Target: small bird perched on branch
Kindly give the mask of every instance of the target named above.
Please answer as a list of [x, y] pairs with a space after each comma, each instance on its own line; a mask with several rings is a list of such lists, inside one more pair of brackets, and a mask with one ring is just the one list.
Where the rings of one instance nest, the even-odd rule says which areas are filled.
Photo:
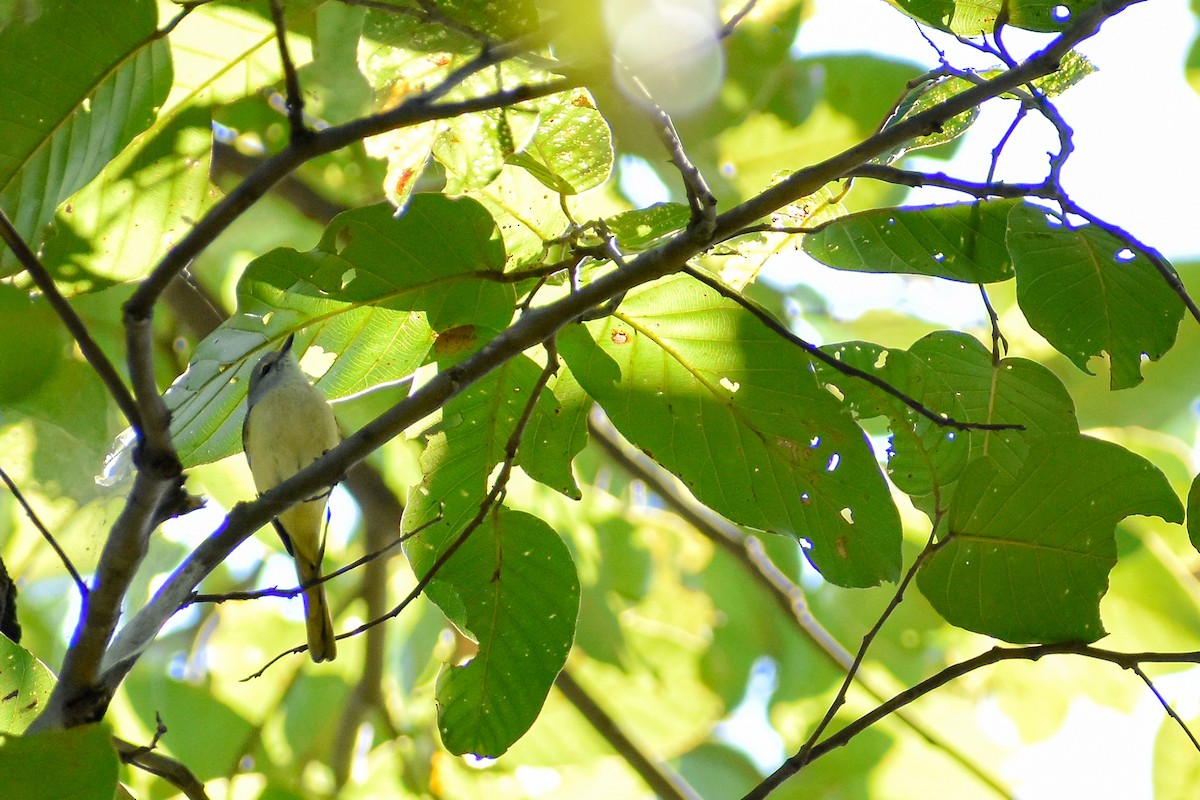
[[[339, 435], [332, 410], [322, 392], [312, 385], [292, 351], [294, 335], [289, 336], [280, 350], [266, 355], [255, 365], [249, 381], [247, 413], [243, 427], [244, 450], [258, 491], [264, 493], [303, 469], [339, 443]], [[295, 564], [301, 586], [320, 580], [324, 543], [324, 524], [328, 491], [299, 503], [278, 515], [273, 524]], [[335, 634], [323, 583], [304, 588], [303, 597], [309, 653], [314, 662], [330, 661], [336, 657]]]

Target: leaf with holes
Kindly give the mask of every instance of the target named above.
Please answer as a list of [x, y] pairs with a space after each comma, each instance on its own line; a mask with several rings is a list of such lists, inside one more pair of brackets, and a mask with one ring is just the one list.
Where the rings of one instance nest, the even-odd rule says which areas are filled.
[[[444, 408], [441, 423], [429, 437], [420, 459], [423, 477], [419, 486], [411, 490], [403, 521], [404, 530], [409, 531], [426, 526], [410, 547], [410, 555], [419, 574], [445, 548], [476, 513], [489, 488], [489, 477], [496, 465], [505, 459], [509, 440], [534, 391], [542, 369], [527, 356], [522, 355], [506, 362], [448, 402]], [[549, 390], [544, 390], [537, 398], [531, 428], [539, 418], [554, 418], [560, 408]], [[487, 342], [483, 339], [452, 353], [445, 352], [440, 341], [436, 349], [440, 368], [446, 369]], [[537, 448], [537, 442], [528, 438], [528, 427], [517, 457], [530, 459], [529, 450]], [[460, 622], [453, 608], [443, 604], [443, 599], [436, 598], [451, 619]], [[426, 561], [420, 554], [427, 550], [432, 553]]]
[[1007, 280], [1014, 274], [1005, 239], [1009, 214], [1014, 204], [1011, 200], [949, 205], [869, 210], [838, 219], [803, 237], [803, 249], [823, 264], [842, 270], [877, 273], [919, 274], [972, 283], [988, 283]]
[[553, 96], [538, 103], [539, 115], [532, 136], [519, 152], [509, 157], [509, 162], [527, 170], [547, 187], [563, 194], [576, 194], [601, 184], [611, 172], [614, 159], [612, 137], [607, 123], [594, 106], [592, 99], [586, 92], [577, 91]]
[[1003, 7], [1008, 13], [1006, 24], [1035, 31], [1052, 32], [1063, 30], [1076, 13], [1094, 5], [1098, 0], [887, 0], [894, 6], [915, 19], [946, 31], [969, 37], [992, 33], [996, 26], [997, 18]]
[[[83, 0], [79, 2], [46, 4], [31, 20], [12, 23], [0, 30], [0, 206], [26, 241], [37, 251], [57, 206], [97, 175], [133, 138], [152, 123], [172, 84], [171, 61], [165, 41], [154, 36], [157, 22], [156, 5], [148, 0], [130, 0], [116, 4], [103, 0]], [[9, 248], [0, 252], [0, 277], [20, 269]]]
[[1086, 364], [1090, 358], [1108, 353], [1111, 389], [1129, 388], [1141, 383], [1141, 357], [1158, 360], [1174, 343], [1184, 311], [1183, 303], [1146, 256], [1128, 249], [1119, 239], [1092, 225], [1072, 228], [1053, 222], [1043, 210], [1027, 203], [1015, 207], [1009, 217], [1007, 242], [1016, 272], [1018, 303], [1031, 326], [1082, 370], [1091, 374]]
[[476, 328], [497, 329], [511, 321], [516, 297], [512, 286], [487, 279], [501, 270], [505, 255], [495, 225], [484, 208], [472, 200], [426, 194], [415, 196], [406, 213], [396, 220], [388, 203], [346, 211], [331, 222], [317, 247], [305, 253], [280, 248], [250, 262], [238, 286], [238, 311], [198, 346], [186, 372], [169, 388], [165, 398], [172, 411], [172, 431], [184, 465], [204, 463], [238, 452], [246, 380], [256, 360], [291, 334], [304, 329], [297, 342], [297, 353], [316, 347], [309, 359], [325, 361], [311, 366], [318, 376], [316, 383], [330, 398], [344, 397], [410, 375], [425, 359], [437, 336], [473, 338]]
[[1112, 443], [1079, 436], [1064, 435], [1035, 440], [1026, 459], [1016, 475], [1008, 475], [991, 457], [972, 462], [959, 482], [949, 516], [949, 534], [922, 567], [917, 577], [920, 589], [942, 616], [952, 624], [1014, 643], [1092, 642], [1105, 634], [1098, 609], [1117, 555], [1114, 527], [1130, 515], [1154, 515], [1170, 522], [1183, 522], [1183, 508], [1164, 475], [1152, 463]]
[[559, 348], [572, 371], [625, 437], [681, 479], [701, 501], [739, 524], [796, 536], [805, 547], [806, 555], [827, 580], [843, 586], [868, 586], [898, 577], [900, 533], [898, 515], [866, 437], [835, 399], [815, 382], [809, 357], [739, 305], [687, 276], [661, 280], [630, 292], [614, 317], [563, 331]]
[[[988, 455], [994, 459], [998, 469], [1010, 476], [1016, 472], [1025, 458], [1032, 441], [1040, 437], [1062, 434], [1077, 434], [1079, 430], [1072, 400], [1062, 382], [1046, 367], [1026, 359], [1006, 358], [994, 364], [991, 354], [973, 337], [964, 333], [940, 331], [930, 334], [912, 345], [908, 352], [929, 367], [949, 388], [962, 411], [961, 421], [975, 423], [1000, 423], [1020, 426], [1019, 430], [987, 431], [973, 430], [966, 434], [969, 445], [968, 462]], [[942, 410], [951, 398], [932, 396], [928, 400], [935, 409]]]
[[503, 754], [534, 723], [571, 647], [579, 607], [580, 585], [571, 556], [562, 540], [543, 520], [523, 512], [501, 508], [491, 514], [444, 567], [427, 591], [435, 597], [444, 583], [453, 586], [464, 608], [466, 628], [479, 643], [479, 650], [466, 666], [448, 666], [438, 678], [437, 695], [440, 732], [444, 746], [452, 753], [494, 758]]
[[[837, 389], [856, 416], [862, 419], [886, 415], [892, 432], [887, 471], [894, 484], [932, 517], [940, 510], [949, 506], [949, 488], [962, 472], [968, 461], [969, 435], [938, 424], [918, 414], [904, 402], [861, 379], [845, 374], [822, 362], [815, 362], [819, 381]], [[848, 342], [822, 347], [841, 363], [879, 379], [936, 413], [961, 421], [968, 416], [959, 396], [945, 377], [911, 353], [865, 342]]]

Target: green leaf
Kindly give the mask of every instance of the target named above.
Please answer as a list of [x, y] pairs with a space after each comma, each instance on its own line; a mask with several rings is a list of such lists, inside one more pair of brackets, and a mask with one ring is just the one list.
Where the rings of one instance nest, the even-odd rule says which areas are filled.
[[439, 726], [444, 746], [453, 753], [498, 758], [533, 724], [571, 647], [579, 604], [579, 581], [568, 550], [556, 533], [543, 521], [527, 513], [501, 508], [491, 515], [441, 571], [435, 584], [445, 582], [455, 587], [466, 611], [467, 627], [480, 643], [479, 651], [465, 667], [451, 666], [441, 674], [438, 683]]
[[500, 173], [496, 180], [470, 195], [481, 202], [491, 212], [502, 235], [508, 259], [505, 269], [511, 271], [541, 263], [546, 256], [548, 243], [560, 237], [572, 225], [564, 214], [558, 195], [549, 191], [526, 170], [508, 164]]
[[[0, 734], [14, 735], [21, 734], [41, 712], [56, 682], [50, 670], [29, 652], [0, 633]], [[3, 749], [0, 749], [0, 761], [3, 757]]]
[[538, 120], [532, 137], [517, 154], [509, 157], [509, 162], [525, 168], [547, 187], [562, 194], [576, 194], [601, 184], [611, 172], [614, 158], [611, 132], [604, 118], [596, 109], [590, 96], [585, 91], [554, 95], [540, 104]]
[[1194, 548], [1200, 551], [1200, 474], [1192, 480], [1187, 499], [1187, 529], [1190, 542]]
[[[236, 101], [282, 79], [274, 30], [270, 22], [236, 8], [207, 4], [193, 9], [168, 38], [175, 79], [163, 108], [155, 121], [60, 209], [44, 255], [47, 263], [64, 263], [93, 277], [122, 282], [142, 275], [221, 197], [209, 178], [213, 143], [212, 114], [214, 107]], [[294, 36], [289, 44], [295, 59], [304, 58], [307, 43]]]
[[593, 402], [566, 366], [560, 364], [558, 373], [547, 386], [555, 404], [554, 408], [534, 415], [525, 434], [525, 441], [529, 443], [520, 449], [517, 463], [532, 478], [575, 500], [581, 499], [582, 495], [572, 472], [572, 460], [586, 446], [588, 438], [587, 416]]
[[564, 331], [559, 348], [578, 379], [626, 438], [684, 481], [698, 499], [739, 524], [795, 536], [806, 546], [806, 555], [827, 580], [844, 586], [868, 586], [898, 577], [900, 521], [864, 433], [814, 379], [808, 357], [738, 305], [689, 277], [676, 277], [630, 292], [614, 317]]
[[988, 283], [1006, 280], [1014, 276], [1005, 241], [1008, 217], [1014, 205], [1012, 201], [987, 202], [865, 211], [835, 220], [804, 236], [802, 242], [803, 250], [827, 266], [856, 272], [918, 274], [971, 283]]
[[[988, 80], [1001, 74], [1004, 70], [997, 68], [978, 72], [976, 82], [956, 76], [943, 77], [924, 81], [907, 92], [883, 126], [886, 129], [929, 109], [977, 85], [979, 80]], [[918, 137], [873, 160], [879, 163], [890, 163], [909, 152], [950, 142], [961, 136], [979, 118], [979, 107], [974, 107], [943, 123], [935, 132]], [[1063, 57], [1057, 70], [1032, 82], [1048, 97], [1056, 97], [1094, 71], [1094, 67], [1086, 57], [1072, 50]], [[1006, 93], [1000, 96], [1009, 99], [1019, 99], [1017, 95]]]
[[0, 408], [38, 391], [61, 365], [67, 337], [57, 317], [46, 301], [31, 301], [28, 292], [0, 282]]
[[[506, 362], [448, 402], [443, 409], [441, 422], [430, 436], [419, 460], [423, 477], [420, 485], [412, 490], [405, 510], [403, 525], [405, 530], [410, 531], [441, 517], [414, 541], [440, 552], [475, 515], [489, 488], [488, 479], [495, 466], [505, 458], [509, 440], [532, 395], [543, 369], [527, 356], [521, 355]], [[440, 366], [446, 368], [485, 343], [483, 331], [448, 348], [446, 339], [439, 340], [436, 350]], [[537, 398], [531, 426], [538, 417], [553, 418], [559, 409], [551, 392], [543, 391]], [[418, 558], [423, 551], [415, 543], [409, 548], [418, 575], [433, 562]], [[454, 622], [465, 624], [454, 607], [448, 607], [446, 597], [430, 594]], [[531, 440], [527, 429], [517, 457], [534, 458], [528, 454], [539, 446], [537, 440]]]
[[[950, 498], [948, 489], [967, 465], [969, 450], [969, 436], [919, 416], [906, 404], [863, 380], [848, 376], [820, 362], [814, 362], [819, 380], [836, 387], [858, 418], [887, 416], [892, 434], [887, 471], [894, 484], [932, 517], [939, 508], [947, 508]], [[911, 353], [864, 342], [847, 342], [822, 348], [843, 363], [877, 377], [932, 411], [963, 422], [968, 415], [960, 395], [946, 377]]]
[[[154, 37], [157, 16], [155, 4], [149, 0], [132, 0], [115, 4], [102, 0], [82, 0], [78, 2], [44, 4], [32, 19], [15, 22], [0, 30], [0, 204], [19, 232], [36, 252], [56, 207], [93, 178], [131, 139], [151, 124], [172, 83], [171, 63], [165, 42]], [[0, 253], [0, 277], [20, 270], [11, 252], [7, 249]]]
[[1145, 255], [1132, 251], [1118, 239], [1094, 226], [1068, 227], [1051, 221], [1044, 210], [1024, 203], [1014, 208], [1009, 218], [1007, 242], [1016, 272], [1018, 302], [1030, 325], [1085, 373], [1090, 358], [1107, 352], [1111, 368], [1110, 385], [1112, 389], [1130, 388], [1141, 382], [1142, 355], [1156, 361], [1173, 345], [1185, 307]]
[[[928, 335], [910, 347], [909, 353], [921, 360], [946, 382], [962, 410], [960, 421], [975, 423], [1001, 423], [1021, 426], [1021, 430], [989, 431], [974, 430], [966, 434], [970, 445], [968, 461], [985, 456], [991, 457], [1001, 472], [1010, 477], [1020, 468], [1034, 439], [1057, 434], [1077, 434], [1079, 430], [1071, 398], [1060, 380], [1048, 368], [1027, 359], [1007, 358], [993, 364], [991, 354], [975, 338], [967, 334], [942, 331]], [[939, 412], [949, 407], [944, 400], [928, 397], [930, 405]]]
[[279, 248], [250, 263], [238, 287], [238, 312], [199, 345], [186, 371], [166, 393], [176, 445], [186, 466], [212, 461], [239, 451], [245, 381], [257, 360], [292, 333], [305, 329], [297, 341], [297, 353], [318, 346], [310, 358], [324, 363], [311, 365], [320, 377], [316, 385], [336, 400], [409, 375], [423, 362], [438, 333], [465, 326], [503, 327], [511, 320], [516, 296], [511, 286], [484, 279], [504, 266], [504, 254], [495, 226], [485, 209], [472, 200], [426, 194], [417, 196], [398, 220], [387, 203], [341, 213], [329, 226], [317, 247], [305, 253]]
[[117, 789], [118, 759], [112, 741], [112, 734], [107, 724], [100, 723], [61, 730], [49, 731], [22, 737], [0, 738], [0, 784], [4, 789], [6, 796], [23, 800], [112, 800]]
[[918, 584], [933, 606], [953, 625], [1015, 643], [1031, 642], [1094, 641], [1105, 634], [1099, 615], [1099, 603], [1108, 587], [1108, 573], [1116, 562], [1115, 525], [1129, 515], [1155, 515], [1171, 523], [1183, 521], [1183, 508], [1163, 474], [1150, 462], [1114, 444], [1085, 437], [1065, 435], [1034, 440], [1023, 466], [1011, 477], [991, 457], [972, 462], [958, 483], [950, 514], [950, 532], [918, 573]]
[[503, 146], [502, 126], [507, 124], [499, 111], [486, 111], [459, 117], [450, 122], [433, 143], [432, 154], [446, 169], [446, 192], [457, 194], [479, 189], [492, 182], [505, 164], [506, 153]]
[[993, 33], [999, 12], [1006, 6], [1008, 13], [1007, 25], [1035, 31], [1054, 32], [1063, 30], [1076, 13], [1094, 5], [1098, 0], [887, 0], [913, 18], [943, 30], [970, 37]]
[[684, 228], [690, 220], [691, 214], [690, 209], [685, 205], [677, 203], [656, 203], [648, 207], [620, 213], [606, 219], [605, 221], [610, 231], [616, 236], [621, 247], [626, 250], [645, 250], [659, 239]]

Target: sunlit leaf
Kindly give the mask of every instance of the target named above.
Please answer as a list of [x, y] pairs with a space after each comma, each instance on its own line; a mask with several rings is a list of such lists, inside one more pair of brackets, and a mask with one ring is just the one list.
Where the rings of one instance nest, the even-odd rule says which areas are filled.
[[899, 528], [897, 515], [864, 434], [813, 379], [807, 355], [766, 327], [743, 308], [692, 279], [683, 277], [660, 281], [630, 293], [614, 317], [564, 332], [560, 344], [565, 358], [582, 385], [600, 403], [622, 434], [663, 466], [678, 475], [697, 497], [737, 523], [795, 536], [805, 542], [807, 556], [828, 580], [841, 585], [865, 586], [896, 578], [899, 567]]
[[1116, 445], [1085, 437], [1060, 436], [1035, 439], [1021, 469], [1011, 478], [990, 457], [974, 461], [959, 480], [951, 510], [948, 536], [922, 567], [917, 580], [922, 592], [945, 618], [953, 624], [1011, 642], [1093, 641], [1106, 634], [1099, 617], [1099, 602], [1108, 587], [1108, 574], [1117, 558], [1113, 527], [1128, 515], [1156, 515], [1170, 522], [1182, 522], [1183, 508], [1160, 471], [1148, 461]]
[[1129, 249], [1123, 242], [1095, 226], [1068, 227], [1051, 220], [1043, 210], [1025, 203], [1014, 208], [1009, 217], [1008, 246], [1016, 272], [1019, 303], [1030, 325], [1082, 370], [1089, 373], [1088, 360], [1105, 352], [1111, 365], [1110, 384], [1114, 390], [1135, 386], [1142, 381], [1141, 364], [1143, 356], [1156, 361], [1172, 347], [1184, 312], [1183, 303], [1145, 255]]
[[658, 203], [647, 207], [621, 213], [605, 219], [607, 226], [616, 237], [622, 248], [634, 250], [644, 249], [667, 234], [680, 230], [689, 222], [691, 211], [686, 205], [675, 203]]
[[[0, 29], [0, 205], [23, 237], [37, 250], [57, 206], [89, 181], [142, 130], [149, 126], [171, 87], [173, 70], [165, 41], [154, 36], [157, 20], [156, 5], [148, 0], [131, 0], [113, 5], [105, 0], [46, 4], [38, 14]], [[10, 249], [0, 250], [0, 275], [10, 274], [18, 267]]]
[[[921, 360], [953, 390], [954, 397], [961, 408], [964, 422], [1014, 425], [1020, 429], [996, 431], [973, 430], [966, 434], [970, 444], [969, 460], [974, 461], [982, 456], [989, 456], [1001, 472], [1011, 477], [1020, 467], [1034, 439], [1062, 433], [1079, 433], [1071, 398], [1059, 379], [1044, 366], [1024, 358], [1005, 358], [994, 364], [991, 355], [974, 337], [959, 332], [936, 332], [913, 344], [908, 352]], [[944, 410], [933, 397], [929, 399], [936, 410]]]
[[919, 274], [972, 283], [987, 283], [1006, 280], [1014, 275], [1005, 240], [1008, 216], [1013, 206], [1011, 200], [978, 203], [872, 210], [837, 219], [804, 236], [801, 242], [805, 251], [826, 265], [840, 269], [863, 272]]
[[[231, 103], [277, 82], [282, 77], [274, 31], [269, 22], [236, 8], [209, 4], [193, 9], [168, 38], [175, 79], [161, 112], [151, 125], [60, 209], [44, 255], [48, 263], [63, 264], [93, 278], [118, 281], [144, 275], [222, 195], [210, 180], [213, 109], [221, 104]], [[305, 49], [295, 39], [290, 44], [294, 58], [302, 59]]]
[[582, 91], [549, 97], [539, 105], [539, 117], [532, 137], [517, 154], [509, 157], [509, 162], [525, 168], [547, 187], [564, 194], [575, 194], [597, 186], [607, 178], [613, 166], [613, 144], [607, 123], [596, 109], [590, 96]]
[[[51, 671], [32, 654], [0, 633], [0, 735], [21, 735], [43, 709], [56, 682]], [[2, 744], [0, 745], [0, 760], [3, 756]]]
[[112, 732], [106, 723], [98, 723], [61, 730], [52, 730], [21, 737], [0, 738], [0, 782], [8, 796], [31, 800], [112, 800], [117, 789], [118, 759], [112, 743]]
[[944, 30], [970, 37], [993, 33], [1001, 8], [1007, 11], [1007, 24], [1036, 31], [1061, 31], [1077, 13], [1090, 7], [1098, 0], [887, 0], [892, 4], [914, 18]]
[[424, 360], [438, 333], [466, 325], [504, 326], [511, 318], [515, 296], [511, 286], [483, 279], [503, 266], [504, 253], [492, 220], [481, 206], [469, 199], [453, 200], [437, 195], [419, 195], [399, 220], [387, 203], [353, 210], [334, 219], [317, 247], [303, 254], [280, 248], [250, 263], [239, 286], [238, 312], [199, 346], [187, 370], [167, 392], [176, 444], [185, 464], [204, 463], [238, 451], [246, 380], [256, 360], [295, 332], [303, 330], [295, 349], [300, 354], [315, 346], [309, 371], [316, 371], [318, 387], [335, 399], [407, 377]]

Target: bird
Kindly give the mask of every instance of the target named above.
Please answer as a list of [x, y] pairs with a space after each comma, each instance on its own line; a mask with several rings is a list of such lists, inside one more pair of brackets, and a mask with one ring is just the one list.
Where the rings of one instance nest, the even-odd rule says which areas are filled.
[[[268, 353], [257, 362], [250, 376], [243, 433], [244, 450], [258, 493], [264, 493], [303, 469], [339, 443], [340, 437], [332, 410], [323, 393], [313, 385], [300, 367], [293, 349], [295, 333], [288, 336], [281, 349]], [[336, 656], [336, 636], [323, 583], [307, 585], [320, 580], [324, 545], [324, 525], [328, 494], [327, 490], [318, 496], [304, 500], [279, 514], [272, 522], [288, 553], [292, 556], [303, 594], [307, 639], [310, 656], [314, 662], [332, 661]]]

